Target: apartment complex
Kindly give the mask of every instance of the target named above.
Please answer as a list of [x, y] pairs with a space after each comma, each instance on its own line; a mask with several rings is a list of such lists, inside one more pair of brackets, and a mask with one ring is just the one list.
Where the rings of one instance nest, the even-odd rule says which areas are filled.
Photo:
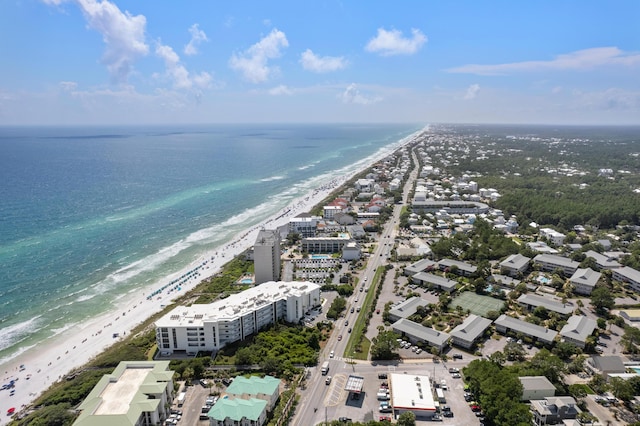
[[197, 304], [177, 307], [155, 322], [157, 343], [161, 353], [168, 355], [174, 352], [184, 352], [195, 355], [198, 351], [215, 351], [230, 343], [241, 340], [280, 320], [292, 323], [298, 322], [306, 312], [320, 303], [320, 286], [310, 282], [277, 282], [271, 281], [209, 304]]

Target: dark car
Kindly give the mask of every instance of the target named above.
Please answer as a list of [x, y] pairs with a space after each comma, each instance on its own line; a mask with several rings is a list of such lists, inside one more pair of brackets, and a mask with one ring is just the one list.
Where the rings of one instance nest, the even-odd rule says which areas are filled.
[[388, 377], [389, 376], [385, 373], [379, 373], [378, 376], [378, 378], [382, 380], [383, 379], [387, 379]]
[[351, 423], [353, 419], [345, 417], [340, 417], [338, 420], [341, 422], [347, 423]]
[[453, 354], [453, 359], [463, 359], [463, 358], [462, 354], [456, 353], [457, 354]]

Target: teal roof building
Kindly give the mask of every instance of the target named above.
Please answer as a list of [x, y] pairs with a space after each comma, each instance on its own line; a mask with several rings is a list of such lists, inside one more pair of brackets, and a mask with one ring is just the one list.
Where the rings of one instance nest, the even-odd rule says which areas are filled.
[[229, 420], [238, 425], [254, 425], [258, 426], [262, 425], [266, 422], [267, 414], [267, 401], [255, 398], [246, 399], [234, 398], [236, 399], [227, 398], [223, 398], [218, 400], [216, 404], [212, 407], [208, 413], [211, 426], [223, 426], [229, 424]]
[[226, 392], [230, 397], [245, 399], [257, 398], [267, 401], [267, 410], [270, 411], [275, 405], [278, 399], [281, 380], [271, 376], [266, 376], [262, 377], [256, 376], [252, 376], [248, 378], [241, 376], [237, 376], [227, 389]]

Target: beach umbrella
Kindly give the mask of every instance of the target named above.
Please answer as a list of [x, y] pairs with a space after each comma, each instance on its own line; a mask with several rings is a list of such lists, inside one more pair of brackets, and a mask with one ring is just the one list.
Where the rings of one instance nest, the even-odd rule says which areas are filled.
[[14, 413], [15, 411], [15, 407], [12, 407], [7, 410], [7, 414], [10, 415]]

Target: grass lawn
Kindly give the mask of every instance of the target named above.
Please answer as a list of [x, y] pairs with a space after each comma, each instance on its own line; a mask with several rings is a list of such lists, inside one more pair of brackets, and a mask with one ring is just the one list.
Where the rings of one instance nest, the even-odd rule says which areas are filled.
[[477, 315], [486, 317], [487, 313], [490, 311], [500, 311], [505, 302], [503, 301], [489, 296], [479, 295], [474, 292], [468, 291], [462, 293], [451, 302], [450, 307], [454, 309], [459, 305], [465, 312], [468, 310], [472, 313]]

